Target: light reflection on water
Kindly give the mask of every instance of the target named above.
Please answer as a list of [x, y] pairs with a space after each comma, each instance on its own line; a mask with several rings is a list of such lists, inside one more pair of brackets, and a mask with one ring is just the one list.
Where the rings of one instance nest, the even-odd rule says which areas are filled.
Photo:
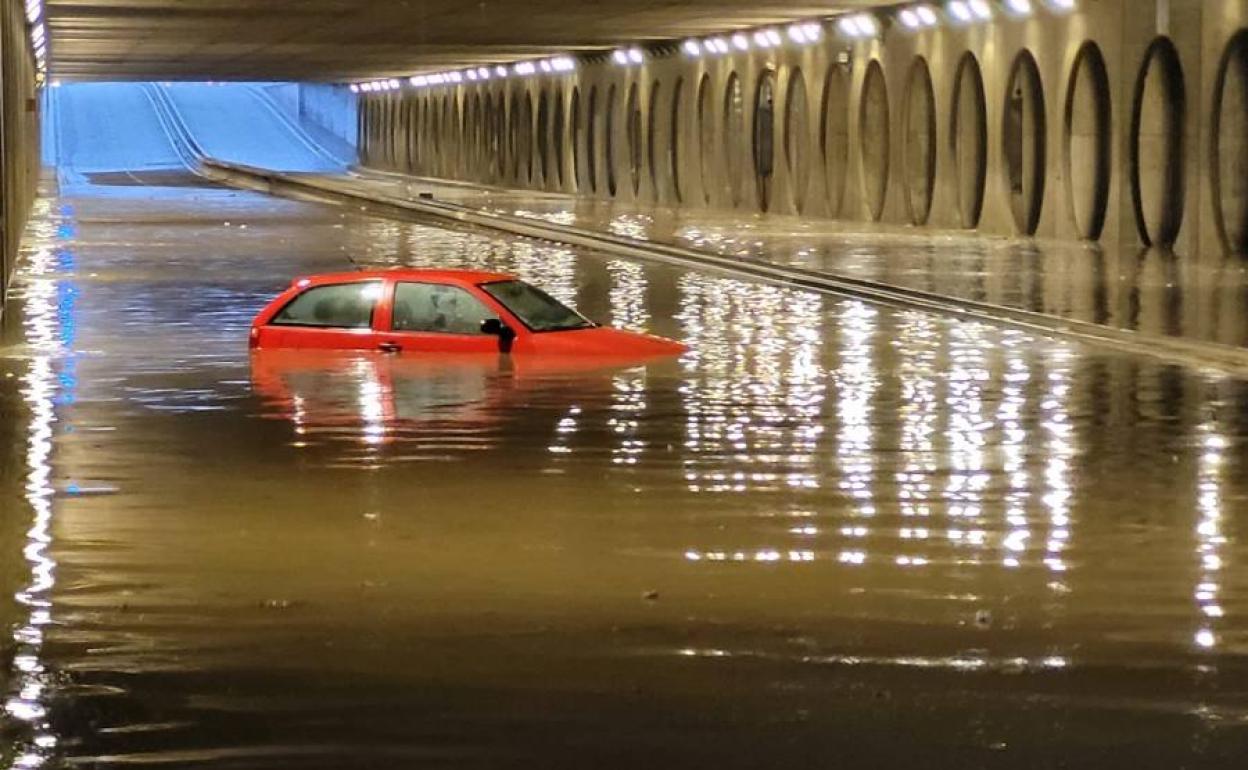
[[[88, 759], [110, 752], [141, 758], [219, 745], [257, 719], [291, 743], [325, 740], [270, 700], [280, 690], [324, 725], [349, 724], [361, 743], [392, 740], [397, 720], [440, 720], [442, 703], [415, 714], [390, 708], [428, 690], [429, 678], [532, 695], [530, 687], [611, 693], [634, 676], [660, 700], [681, 687], [715, 702], [720, 676], [700, 666], [750, 661], [776, 667], [736, 672], [765, 693], [821, 692], [820, 669], [979, 677], [962, 688], [1001, 674], [1097, 676], [1098, 667], [1118, 665], [1171, 682], [1194, 664], [1229, 678], [1243, 675], [1245, 578], [1238, 524], [1244, 510], [1245, 392], [1238, 383], [1003, 330], [771, 286], [582, 254], [562, 247], [371, 219], [324, 224], [322, 210], [283, 204], [245, 238], [279, 227], [287, 241], [218, 242], [230, 275], [201, 276], [196, 244], [219, 225], [180, 211], [144, 262], [127, 247], [126, 211], [76, 225], [72, 252], [38, 235], [19, 295], [29, 358], [26, 498], [31, 509], [29, 610], [18, 634], [9, 712], [29, 722], [34, 737]], [[252, 311], [293, 275], [333, 263], [346, 251], [361, 264], [465, 265], [516, 272], [602, 321], [681, 338], [692, 350], [678, 360], [644, 366], [564, 368], [490, 357], [452, 362], [410, 356], [249, 354], [242, 342]], [[152, 741], [90, 733], [70, 716], [58, 735], [43, 713], [52, 670], [77, 687], [59, 702], [67, 714], [98, 709], [105, 724], [214, 724]], [[1154, 712], [1204, 705], [1226, 718], [1237, 706], [1194, 685]], [[51, 479], [100, 479], [117, 493], [62, 503]], [[490, 731], [490, 719], [464, 705], [471, 743]], [[1081, 684], [1044, 679], [1068, 705], [1082, 703]], [[579, 668], [587, 656], [606, 672], [599, 682]], [[1111, 678], [1096, 681], [1111, 694], [1132, 689]], [[111, 687], [108, 705], [81, 693]], [[82, 429], [54, 445], [56, 427]], [[276, 682], [254, 672], [292, 671]], [[152, 319], [178, 319], [175, 333]], [[640, 655], [653, 670], [627, 668]]]
[[[58, 407], [72, 405], [76, 390], [75, 355], [71, 353], [76, 339], [74, 305], [78, 291], [71, 274], [74, 268], [72, 253], [58, 248], [54, 240], [73, 237], [72, 229], [61, 228], [52, 237], [44, 226], [33, 233], [44, 243], [28, 256], [13, 297], [25, 305], [23, 324], [28, 369], [22, 380], [22, 397], [29, 412], [25, 458], [27, 469], [23, 495], [32, 517], [22, 554], [29, 568], [29, 582], [18, 590], [14, 598], [28, 614], [12, 631], [13, 646], [12, 667], [3, 712], [23, 726], [17, 745], [12, 748], [13, 768], [43, 767], [58, 745], [48, 704], [54, 680], [53, 668], [45, 653], [45, 637], [54, 623], [53, 593], [57, 580], [57, 562], [52, 554], [55, 487], [52, 457]], [[36, 220], [48, 221], [48, 202], [40, 201], [34, 212]]]

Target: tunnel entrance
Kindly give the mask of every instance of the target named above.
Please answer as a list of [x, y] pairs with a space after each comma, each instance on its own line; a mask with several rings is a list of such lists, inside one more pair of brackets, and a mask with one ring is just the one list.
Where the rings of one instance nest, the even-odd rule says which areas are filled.
[[883, 69], [878, 61], [873, 60], [868, 67], [862, 89], [859, 117], [859, 143], [863, 181], [864, 198], [871, 218], [876, 222], [882, 218], [888, 185], [889, 163], [889, 111], [887, 89]]
[[1212, 117], [1212, 175], [1215, 197], [1215, 219], [1225, 247], [1231, 253], [1248, 256], [1248, 29], [1238, 33], [1228, 45], [1219, 67], [1214, 87], [1214, 107]]
[[800, 69], [795, 68], [791, 71], [785, 111], [785, 156], [792, 193], [792, 204], [797, 213], [802, 213], [805, 208], [807, 194], [810, 182], [810, 146], [811, 142], [807, 93], [803, 75]]
[[1186, 91], [1183, 73], [1177, 50], [1169, 38], [1158, 38], [1147, 51], [1136, 83], [1131, 134], [1131, 176], [1133, 200], [1140, 236], [1146, 245], [1168, 248], [1176, 242], [1182, 224], [1185, 193], [1184, 167], [1185, 145]]
[[760, 76], [755, 98], [752, 145], [753, 168], [760, 210], [765, 212], [769, 209], [774, 168], [775, 98], [775, 71], [767, 69]]
[[823, 168], [829, 213], [833, 217], [839, 216], [842, 210], [847, 176], [849, 149], [848, 127], [849, 117], [849, 94], [848, 79], [842, 66], [834, 63], [826, 72], [821, 108], [820, 148], [823, 160]]
[[935, 177], [936, 147], [936, 128], [935, 97], [929, 68], [926, 59], [920, 56], [916, 58], [911, 68], [906, 91], [906, 100], [904, 106], [904, 151], [905, 199], [911, 223], [917, 226], [926, 224], [930, 213]]
[[1004, 157], [1011, 212], [1018, 232], [1025, 235], [1034, 235], [1038, 227], [1043, 204], [1046, 168], [1046, 111], [1042, 84], [1038, 67], [1031, 53], [1024, 50], [1016, 58], [1012, 67], [1006, 94], [1003, 133]]
[[954, 84], [951, 133], [957, 184], [957, 195], [961, 225], [966, 230], [978, 227], [983, 208], [986, 177], [987, 137], [986, 101], [981, 69], [975, 56], [968, 52], [960, 59]]
[[1073, 64], [1065, 105], [1065, 143], [1064, 162], [1072, 217], [1079, 237], [1088, 240], [1099, 240], [1104, 229], [1111, 176], [1111, 139], [1110, 132], [1111, 114], [1110, 89], [1105, 62], [1098, 45], [1088, 41], [1079, 51]]

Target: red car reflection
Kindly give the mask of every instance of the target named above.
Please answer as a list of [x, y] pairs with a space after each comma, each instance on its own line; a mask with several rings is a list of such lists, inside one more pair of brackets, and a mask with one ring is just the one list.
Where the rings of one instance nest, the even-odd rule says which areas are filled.
[[354, 428], [370, 428], [371, 443], [390, 443], [399, 431], [433, 430], [444, 436], [452, 429], [483, 438], [505, 419], [541, 420], [543, 414], [565, 412], [572, 406], [611, 398], [612, 377], [630, 364], [623, 359], [580, 356], [514, 357], [497, 354], [387, 356], [368, 352], [287, 349], [257, 350], [251, 354], [251, 377], [254, 390], [266, 403], [266, 415], [292, 422], [299, 431], [327, 431], [340, 438], [352, 436]]
[[508, 353], [528, 355], [616, 357], [634, 360], [684, 353], [686, 347], [669, 339], [604, 327], [592, 322], [535, 287], [506, 274], [467, 270], [392, 269], [318, 275], [298, 279], [257, 316], [251, 330], [250, 345], [254, 348], [376, 350], [384, 352], [465, 353]]

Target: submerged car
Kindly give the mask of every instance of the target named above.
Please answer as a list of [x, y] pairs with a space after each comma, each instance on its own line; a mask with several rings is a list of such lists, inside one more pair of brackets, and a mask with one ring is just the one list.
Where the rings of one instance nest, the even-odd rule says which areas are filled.
[[446, 353], [498, 353], [643, 358], [677, 355], [685, 351], [683, 344], [661, 337], [609, 328], [596, 324], [539, 289], [507, 274], [470, 270], [391, 269], [328, 274], [299, 278], [255, 317], [250, 334], [251, 348], [373, 350], [388, 353], [415, 352]]

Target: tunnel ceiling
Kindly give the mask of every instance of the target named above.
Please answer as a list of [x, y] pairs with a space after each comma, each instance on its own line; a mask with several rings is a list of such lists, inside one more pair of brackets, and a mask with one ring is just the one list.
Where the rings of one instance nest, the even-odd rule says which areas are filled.
[[787, 0], [441, 0], [47, 0], [53, 76], [69, 79], [245, 79], [351, 80], [393, 76], [580, 50], [595, 50], [627, 43], [685, 37], [889, 4], [870, 0], [795, 3]]

